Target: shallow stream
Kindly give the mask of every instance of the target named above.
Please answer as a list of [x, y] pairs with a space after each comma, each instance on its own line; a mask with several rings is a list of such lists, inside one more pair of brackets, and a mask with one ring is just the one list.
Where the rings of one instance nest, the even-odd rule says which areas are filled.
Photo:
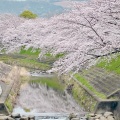
[[[31, 73], [32, 82], [29, 82], [22, 85], [21, 87], [19, 96], [17, 98], [15, 107], [13, 112], [16, 113], [26, 114], [31, 113], [65, 113], [67, 114], [72, 113], [76, 113], [83, 112], [83, 110], [75, 101], [72, 97], [72, 96], [67, 93], [68, 92], [62, 91], [62, 92], [55, 90], [58, 88], [52, 89], [55, 87], [48, 87], [51, 85], [49, 81], [53, 79], [51, 78], [57, 79], [54, 74], [49, 74], [38, 72], [31, 72], [30, 75]], [[47, 84], [42, 84], [45, 82], [38, 82], [38, 80], [41, 80], [42, 78], [42, 81], [46, 80], [48, 85], [48, 82], [49, 84], [49, 86], [46, 85]], [[58, 85], [54, 82], [53, 84], [56, 86]], [[33, 80], [33, 77], [35, 79]], [[59, 83], [58, 86], [59, 88]], [[47, 81], [46, 79], [47, 77]], [[37, 80], [37, 82], [35, 81]], [[62, 90], [61, 88], [60, 90]]]

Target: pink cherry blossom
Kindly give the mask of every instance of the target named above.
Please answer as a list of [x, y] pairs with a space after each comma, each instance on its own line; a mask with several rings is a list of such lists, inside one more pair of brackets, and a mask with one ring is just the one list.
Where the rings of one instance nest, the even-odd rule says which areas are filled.
[[16, 16], [10, 15], [0, 15], [0, 45], [8, 51], [6, 52], [11, 52], [19, 48], [24, 45], [26, 46], [26, 49], [30, 47], [39, 48], [43, 50], [39, 56], [40, 59], [48, 50], [54, 55], [60, 53], [65, 53], [65, 56], [54, 63], [53, 70], [63, 73], [71, 71], [71, 70], [76, 71], [80, 70], [80, 69], [88, 67], [96, 63], [97, 60], [102, 56], [106, 56], [120, 51], [120, 0], [90, 0], [92, 1], [80, 2], [79, 4], [75, 2], [70, 12], [67, 12], [57, 16], [57, 15], [48, 19], [39, 18], [32, 20], [27, 20]]

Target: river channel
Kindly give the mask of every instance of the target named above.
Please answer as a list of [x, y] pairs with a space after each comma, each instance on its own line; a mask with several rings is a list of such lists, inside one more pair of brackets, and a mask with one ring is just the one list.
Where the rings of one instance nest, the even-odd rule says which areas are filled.
[[[30, 75], [29, 81], [26, 83], [22, 84], [19, 94], [19, 95], [17, 98], [15, 107], [13, 111], [15, 113], [27, 114], [36, 113], [67, 113], [65, 114], [74, 113], [78, 113], [83, 111], [83, 110], [75, 101], [71, 95], [66, 92], [64, 86], [62, 89], [57, 82], [59, 82], [59, 81], [56, 76], [57, 75], [51, 74], [49, 74], [40, 72], [36, 71], [38, 72], [31, 72]], [[54, 82], [51, 82], [52, 81]]]

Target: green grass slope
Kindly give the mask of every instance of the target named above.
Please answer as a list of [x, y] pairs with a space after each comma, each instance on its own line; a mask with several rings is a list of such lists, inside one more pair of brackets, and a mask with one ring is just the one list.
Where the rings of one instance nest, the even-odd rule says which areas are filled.
[[95, 66], [102, 68], [103, 68], [111, 72], [113, 72], [117, 74], [120, 74], [120, 54], [116, 55], [117, 57], [110, 58], [112, 59], [108, 61], [107, 58], [99, 60], [101, 61]]

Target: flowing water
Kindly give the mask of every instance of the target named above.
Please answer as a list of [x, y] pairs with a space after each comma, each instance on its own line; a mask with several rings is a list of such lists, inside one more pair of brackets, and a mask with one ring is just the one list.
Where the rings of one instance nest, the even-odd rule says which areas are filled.
[[25, 109], [31, 109], [29, 110], [34, 111], [40, 113], [44, 113], [44, 112], [48, 113], [52, 112], [50, 113], [65, 113], [63, 112], [68, 113], [75, 112], [77, 113], [81, 111], [81, 110], [77, 103], [75, 103], [75, 102], [71, 96], [67, 94], [67, 95], [64, 96], [59, 94], [53, 90], [51, 89], [48, 90], [45, 86], [38, 85], [40, 86], [36, 88], [36, 85], [31, 86], [27, 84], [27, 85], [22, 86], [20, 93], [20, 95], [17, 100], [17, 106], [19, 106]]
[[[18, 112], [23, 114], [28, 113], [76, 113], [83, 112], [83, 110], [75, 101], [72, 97], [71, 95], [70, 95], [66, 92], [62, 93], [52, 89], [53, 88], [49, 88], [46, 86], [41, 84], [33, 83], [26, 83], [21, 86], [20, 94], [17, 99], [16, 104], [16, 105], [13, 112], [15, 113]], [[40, 78], [42, 77], [43, 78], [47, 76], [44, 74], [36, 75], [38, 74], [33, 73], [31, 76], [37, 75], [37, 77]], [[48, 76], [48, 79], [52, 77], [54, 75], [46, 75]]]

